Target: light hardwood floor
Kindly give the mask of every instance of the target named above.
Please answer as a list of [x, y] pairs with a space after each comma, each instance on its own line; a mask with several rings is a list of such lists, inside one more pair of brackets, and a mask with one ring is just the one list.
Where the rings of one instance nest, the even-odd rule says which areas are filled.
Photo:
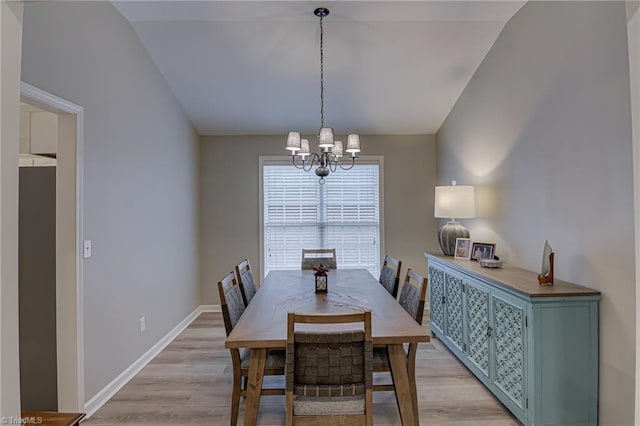
[[[224, 346], [225, 335], [222, 315], [218, 313], [203, 313], [137, 375], [83, 425], [109, 426], [122, 425], [228, 425], [231, 389], [231, 362], [229, 352]], [[436, 338], [430, 343], [420, 344], [417, 359], [417, 386], [420, 411], [421, 425], [492, 426], [521, 425]], [[401, 425], [394, 396], [391, 391], [374, 393], [374, 425]], [[261, 400], [258, 424], [266, 426], [285, 425], [285, 402], [283, 396], [264, 396]], [[283, 386], [283, 380], [277, 376], [265, 379], [265, 385]], [[243, 423], [244, 402], [241, 401], [238, 425]], [[374, 380], [385, 381], [389, 378], [382, 374]]]

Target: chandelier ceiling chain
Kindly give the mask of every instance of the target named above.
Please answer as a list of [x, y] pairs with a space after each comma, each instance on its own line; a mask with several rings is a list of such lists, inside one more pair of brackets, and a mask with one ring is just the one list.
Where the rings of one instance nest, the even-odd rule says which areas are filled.
[[[311, 153], [308, 139], [302, 139], [299, 132], [288, 132], [286, 149], [290, 151], [293, 165], [298, 168], [308, 172], [316, 165], [315, 174], [320, 177], [320, 184], [324, 184], [324, 178], [339, 167], [344, 170], [348, 170], [354, 167], [357, 155], [360, 151], [360, 144], [359, 135], [350, 133], [347, 137], [346, 150], [342, 141], [334, 140], [333, 128], [324, 126], [324, 43], [323, 18], [329, 15], [329, 9], [320, 7], [314, 10], [314, 15], [319, 17], [320, 35], [320, 126], [318, 137], [320, 153]], [[350, 164], [344, 166], [341, 159], [345, 151], [351, 154], [350, 159]]]
[[[323, 56], [324, 58], [323, 51], [323, 19], [325, 15], [321, 11], [320, 15], [320, 91], [320, 106], [321, 124], [320, 128], [322, 129], [324, 126], [324, 69], [323, 65], [324, 63]], [[328, 9], [327, 12], [328, 15]]]

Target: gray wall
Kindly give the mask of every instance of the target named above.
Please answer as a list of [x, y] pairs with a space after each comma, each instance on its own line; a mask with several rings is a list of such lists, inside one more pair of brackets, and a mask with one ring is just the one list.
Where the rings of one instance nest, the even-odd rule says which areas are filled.
[[20, 346], [20, 386], [21, 406], [22, 410], [47, 411], [58, 411], [57, 386], [56, 319], [56, 167], [20, 167], [19, 172], [19, 324]]
[[[257, 275], [260, 268], [259, 225], [259, 156], [285, 156], [285, 135], [279, 136], [217, 136], [203, 137], [201, 144], [201, 255], [202, 303], [220, 303], [214, 284], [242, 260], [248, 257]], [[426, 266], [423, 255], [424, 250], [437, 250], [437, 228], [433, 216], [433, 188], [436, 178], [436, 153], [435, 138], [430, 135], [384, 135], [361, 136], [363, 155], [384, 155], [384, 188], [385, 248], [386, 252], [403, 261], [403, 272], [409, 267], [426, 274]]]
[[437, 134], [439, 181], [444, 184], [454, 177], [459, 183], [478, 185], [478, 219], [465, 221], [474, 239], [497, 242], [497, 253], [510, 263], [535, 271], [539, 270], [544, 240], [548, 238], [556, 253], [556, 277], [603, 291], [600, 320], [600, 425], [629, 425], [634, 423], [634, 369], [635, 315], [632, 154], [628, 59], [624, 2], [529, 2], [508, 23]]
[[[22, 75], [24, 81], [85, 107], [84, 184], [84, 238], [93, 240], [93, 256], [84, 262], [84, 292], [85, 396], [88, 400], [130, 365], [199, 305], [198, 247], [198, 160], [199, 140], [172, 93], [127, 21], [107, 2], [57, 2], [53, 3], [31, 3], [25, 6]], [[139, 319], [146, 316], [146, 332], [139, 333]]]

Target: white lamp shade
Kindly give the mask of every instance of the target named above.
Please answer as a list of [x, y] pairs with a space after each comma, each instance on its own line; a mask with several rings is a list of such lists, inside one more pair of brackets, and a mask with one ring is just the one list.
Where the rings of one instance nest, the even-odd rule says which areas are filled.
[[471, 186], [436, 186], [435, 191], [434, 217], [439, 218], [463, 219], [468, 218], [475, 218], [476, 214], [475, 203], [475, 187]]
[[343, 142], [341, 141], [334, 141], [334, 145], [331, 151], [336, 157], [342, 157], [343, 155]]
[[333, 133], [333, 129], [331, 128], [322, 128], [320, 129], [319, 138], [319, 147], [322, 148], [330, 148], [334, 146]]
[[352, 153], [353, 154], [357, 153], [361, 151], [360, 146], [360, 144], [359, 135], [355, 134], [349, 134], [347, 138], [346, 152]]
[[302, 156], [303, 158], [309, 155], [310, 155], [310, 151], [309, 140], [307, 139], [301, 139], [301, 148], [299, 152], [298, 151], [298, 155]]
[[301, 142], [300, 133], [298, 132], [290, 132], [288, 133], [286, 149], [292, 151], [295, 155], [295, 152], [301, 149]]

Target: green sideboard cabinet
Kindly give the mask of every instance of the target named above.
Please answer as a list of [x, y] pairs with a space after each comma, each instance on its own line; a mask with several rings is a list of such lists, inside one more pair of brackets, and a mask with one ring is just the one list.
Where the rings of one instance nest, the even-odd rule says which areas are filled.
[[424, 253], [428, 263], [430, 328], [432, 335], [440, 339], [523, 424], [534, 426], [573, 426], [598, 424], [598, 306], [601, 292], [574, 284], [556, 280], [554, 286], [539, 286], [536, 273], [507, 265], [499, 269], [481, 268], [476, 261], [455, 259], [448, 256]]

